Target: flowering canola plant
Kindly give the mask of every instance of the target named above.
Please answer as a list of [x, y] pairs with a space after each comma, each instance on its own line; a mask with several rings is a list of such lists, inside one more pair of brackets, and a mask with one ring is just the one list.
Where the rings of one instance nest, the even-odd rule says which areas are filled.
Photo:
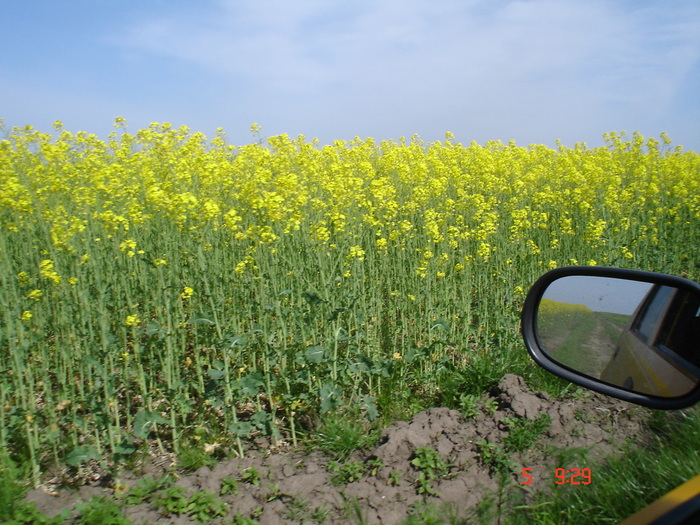
[[501, 373], [529, 368], [518, 342], [518, 313], [527, 287], [546, 269], [573, 264], [611, 265], [680, 274], [696, 279], [700, 228], [700, 158], [669, 141], [609, 132], [604, 148], [519, 146], [513, 143], [459, 144], [448, 134], [445, 141], [426, 143], [418, 139], [337, 141], [329, 145], [281, 135], [243, 146], [229, 146], [221, 129], [212, 140], [190, 130], [157, 123], [131, 134], [120, 118], [107, 140], [82, 132], [73, 135], [56, 122], [54, 136], [29, 127], [12, 129], [0, 143], [0, 295], [0, 446], [16, 455], [29, 454], [36, 477], [44, 466], [83, 446], [99, 457], [115, 456], [152, 438], [173, 452], [194, 436], [192, 429], [206, 429], [209, 438], [242, 453], [241, 439], [259, 432], [296, 439], [299, 417], [320, 412], [355, 410], [372, 420], [397, 404], [448, 403], [478, 377], [497, 382]]

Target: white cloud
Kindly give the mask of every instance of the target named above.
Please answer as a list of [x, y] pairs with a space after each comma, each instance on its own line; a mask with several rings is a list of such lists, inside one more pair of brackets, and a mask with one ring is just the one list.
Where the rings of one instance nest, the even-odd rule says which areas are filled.
[[251, 108], [277, 121], [295, 122], [317, 128], [333, 128], [323, 118], [387, 132], [404, 129], [407, 134], [427, 127], [445, 130], [470, 121], [472, 129], [512, 130], [514, 136], [536, 126], [555, 134], [568, 119], [567, 128], [614, 124], [636, 113], [641, 120], [664, 115], [688, 71], [700, 57], [700, 10], [693, 3], [641, 4], [634, 2], [533, 0], [527, 1], [396, 0], [343, 2], [270, 0], [263, 2], [220, 1], [203, 7], [200, 2], [186, 11], [139, 21], [127, 31], [127, 47], [185, 62], [217, 76], [235, 95], [226, 103]]
[[[206, 131], [222, 125], [236, 141], [247, 140], [250, 122], [261, 122], [267, 135], [284, 132], [319, 137], [323, 142], [360, 135], [381, 139], [419, 134], [428, 141], [441, 138], [447, 129], [456, 133], [458, 140], [516, 139], [519, 143], [595, 141], [606, 131], [626, 129], [654, 135], [666, 129], [674, 140], [697, 149], [700, 145], [700, 104], [695, 93], [700, 69], [700, 4], [695, 0], [660, 2], [633, 0], [338, 0], [224, 0], [127, 2], [123, 6], [95, 4], [68, 12], [60, 7], [37, 19], [28, 16], [32, 9], [18, 3], [4, 25], [11, 47], [1, 60], [0, 93], [8, 125], [47, 122], [60, 118], [89, 130], [109, 130], [115, 115], [125, 115], [135, 127], [162, 120]], [[54, 46], [48, 54], [45, 42], [32, 40], [33, 34], [54, 34]]]

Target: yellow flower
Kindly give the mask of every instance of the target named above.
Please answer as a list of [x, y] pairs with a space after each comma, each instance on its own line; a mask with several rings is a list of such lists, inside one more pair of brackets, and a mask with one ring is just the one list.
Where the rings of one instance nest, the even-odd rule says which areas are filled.
[[155, 259], [153, 263], [156, 266], [163, 265], [167, 265], [167, 261], [166, 260], [162, 258], [157, 258], [159, 259]]
[[132, 239], [126, 239], [119, 244], [120, 251], [127, 254], [127, 256], [132, 257], [136, 254], [135, 250], [137, 245], [136, 241]]
[[40, 275], [46, 279], [50, 280], [56, 284], [59, 284], [61, 280], [61, 276], [54, 270], [54, 262], [49, 259], [45, 259], [40, 262]]
[[194, 293], [194, 289], [188, 286], [185, 286], [182, 293], [180, 294], [182, 299], [188, 300], [187, 299], [191, 298]]
[[28, 298], [38, 301], [43, 295], [43, 292], [39, 289], [35, 289], [28, 294]]
[[402, 359], [402, 355], [398, 352], [394, 352], [393, 354], [393, 358], [396, 360], [400, 360]]
[[483, 259], [484, 261], [488, 261], [490, 257], [491, 253], [492, 250], [490, 245], [489, 244], [485, 242], [481, 242], [478, 247], [477, 250], [477, 255]]
[[114, 486], [114, 492], [117, 494], [122, 494], [126, 493], [129, 489], [129, 486], [120, 482], [116, 482]]
[[133, 314], [128, 316], [127, 316], [125, 320], [125, 325], [128, 326], [136, 326], [141, 323], [141, 320], [138, 314]]
[[531, 254], [536, 255], [540, 254], [541, 252], [540, 248], [537, 245], [534, 240], [530, 239], [526, 241], [526, 244]]
[[351, 246], [349, 250], [349, 255], [348, 253], [347, 259], [356, 259], [362, 261], [364, 261], [365, 251], [359, 246]]
[[31, 320], [33, 316], [31, 312], [27, 310], [24, 310], [21, 316], [21, 320], [25, 322], [27, 322]]

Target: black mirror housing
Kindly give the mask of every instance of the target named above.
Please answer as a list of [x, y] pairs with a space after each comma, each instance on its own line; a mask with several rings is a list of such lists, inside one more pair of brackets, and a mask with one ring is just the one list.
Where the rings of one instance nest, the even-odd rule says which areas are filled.
[[[690, 311], [695, 331], [700, 324], [700, 285], [683, 278], [657, 273], [597, 266], [575, 266], [554, 269], [541, 276], [529, 291], [522, 310], [521, 331], [526, 348], [536, 363], [548, 371], [573, 383], [603, 394], [647, 407], [659, 409], [678, 409], [694, 405], [700, 398], [700, 341], [694, 338], [697, 332], [684, 336], [683, 345], [693, 355], [688, 359], [661, 344], [632, 347], [632, 354], [653, 351], [653, 360], [645, 361], [637, 356], [636, 363], [643, 362], [640, 369], [658, 370], [666, 367], [677, 375], [667, 380], [669, 389], [659, 391], [641, 382], [635, 373], [626, 369], [634, 367], [620, 355], [620, 345], [625, 353], [629, 345], [626, 341], [654, 329], [655, 325], [668, 324], [669, 313], [659, 314], [660, 306], [653, 304], [654, 295], [661, 297], [660, 290], [671, 294], [681, 294], [690, 299], [685, 301], [685, 310]], [[585, 344], [572, 336], [565, 352], [560, 350], [564, 345], [546, 337], [548, 331], [560, 340], [574, 332], [571, 326], [559, 322], [563, 315], [542, 315], [550, 310], [560, 308], [560, 312], [586, 312], [585, 316], [597, 315], [600, 321], [597, 331], [613, 331], [607, 342], [608, 349], [595, 350], [597, 338], [585, 338]], [[607, 301], [600, 297], [595, 285], [604, 284], [609, 288], [616, 288]], [[567, 288], [563, 283], [569, 283], [568, 295], [561, 303], [554, 293], [555, 289]], [[637, 298], [626, 298], [634, 288], [638, 289]], [[600, 361], [594, 373], [590, 367], [594, 360]], [[626, 300], [629, 304], [625, 307], [612, 305]], [[612, 325], [618, 325], [618, 333], [611, 329]], [[652, 321], [643, 322], [645, 316]]]

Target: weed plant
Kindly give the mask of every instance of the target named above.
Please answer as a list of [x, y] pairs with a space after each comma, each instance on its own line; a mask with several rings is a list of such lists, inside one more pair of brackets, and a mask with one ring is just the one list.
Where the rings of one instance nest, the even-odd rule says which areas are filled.
[[508, 428], [508, 434], [504, 437], [503, 442], [506, 450], [510, 452], [523, 452], [532, 446], [551, 425], [551, 417], [547, 414], [540, 414], [535, 420], [519, 417], [507, 418], [503, 418], [502, 421]]
[[416, 450], [411, 463], [418, 472], [418, 476], [416, 480], [417, 493], [422, 494], [439, 496], [433, 486], [434, 482], [447, 476], [450, 466], [441, 456], [437, 451], [428, 447], [421, 447]]
[[308, 441], [314, 449], [321, 450], [337, 461], [344, 461], [355, 451], [369, 448], [377, 443], [380, 434], [366, 423], [352, 418], [335, 415], [331, 415], [322, 419], [318, 429], [313, 435], [313, 437], [309, 436]]
[[103, 497], [93, 497], [90, 501], [76, 505], [76, 509], [80, 516], [78, 523], [82, 525], [131, 525], [131, 521], [125, 518], [122, 513], [120, 506], [110, 499]]

